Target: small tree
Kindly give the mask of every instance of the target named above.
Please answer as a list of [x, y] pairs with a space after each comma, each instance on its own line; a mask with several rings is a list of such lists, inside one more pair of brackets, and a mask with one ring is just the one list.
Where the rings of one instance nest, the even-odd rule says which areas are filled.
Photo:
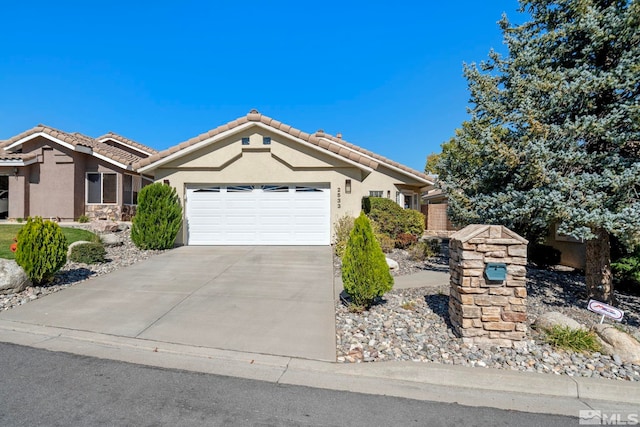
[[182, 222], [182, 208], [175, 188], [159, 183], [155, 183], [141, 189], [138, 198], [138, 207], [132, 223], [131, 236], [132, 241], [141, 249], [169, 249], [173, 246]]
[[362, 214], [356, 219], [347, 244], [342, 262], [342, 277], [344, 289], [351, 298], [353, 305], [369, 308], [376, 297], [381, 296], [392, 289], [394, 281], [391, 275], [383, 252], [374, 236], [369, 220], [365, 214]]
[[27, 222], [18, 233], [15, 257], [17, 264], [21, 266], [31, 281], [35, 284], [44, 284], [50, 282], [58, 271], [66, 264], [68, 243], [58, 224], [48, 220], [44, 221], [40, 216], [34, 218], [28, 218]]

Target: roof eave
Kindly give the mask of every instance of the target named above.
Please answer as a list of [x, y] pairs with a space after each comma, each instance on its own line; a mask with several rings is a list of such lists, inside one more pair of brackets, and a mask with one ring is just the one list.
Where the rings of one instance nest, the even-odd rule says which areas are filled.
[[33, 164], [37, 162], [37, 158], [33, 157], [35, 158], [27, 159], [1, 159], [0, 162], [0, 167], [16, 167], [27, 166]]
[[131, 145], [112, 137], [105, 137], [97, 140], [98, 142], [102, 142], [102, 143], [108, 140], [116, 142], [116, 143], [143, 154], [147, 156], [150, 156], [156, 153], [152, 152], [146, 151], [138, 147]]
[[[371, 160], [399, 173], [412, 178], [424, 184], [426, 184], [425, 187], [434, 185], [434, 182], [428, 180], [392, 165], [380, 159], [375, 158], [368, 155], [359, 151], [353, 149], [345, 145], [341, 144], [344, 148], [348, 150], [361, 156]], [[331, 143], [335, 143], [332, 140], [324, 137], [320, 138]]]

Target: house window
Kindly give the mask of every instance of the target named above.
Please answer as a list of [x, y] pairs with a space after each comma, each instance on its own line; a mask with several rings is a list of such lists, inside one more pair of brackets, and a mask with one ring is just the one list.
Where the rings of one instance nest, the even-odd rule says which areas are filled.
[[383, 192], [382, 190], [378, 191], [377, 190], [375, 191], [371, 190], [373, 191], [369, 191], [369, 196], [372, 197], [383, 197]]
[[87, 203], [92, 204], [113, 204], [117, 203], [117, 174], [113, 173], [87, 173]]
[[130, 205], [137, 205], [137, 201], [138, 193], [141, 187], [141, 179], [139, 176], [127, 175], [123, 175], [123, 203]]
[[263, 144], [266, 145], [270, 145], [271, 143], [271, 137], [265, 136], [263, 138]]
[[250, 138], [248, 137], [243, 137], [242, 140], [242, 145], [249, 145], [250, 143]]

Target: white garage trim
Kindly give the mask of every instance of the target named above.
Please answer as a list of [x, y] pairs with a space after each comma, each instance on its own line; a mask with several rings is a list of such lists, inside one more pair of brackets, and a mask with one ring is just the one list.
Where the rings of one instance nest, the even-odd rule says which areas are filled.
[[282, 185], [249, 184], [237, 185], [187, 186], [185, 193], [187, 237], [187, 245], [330, 245], [330, 190], [328, 185], [312, 185], [292, 184]]

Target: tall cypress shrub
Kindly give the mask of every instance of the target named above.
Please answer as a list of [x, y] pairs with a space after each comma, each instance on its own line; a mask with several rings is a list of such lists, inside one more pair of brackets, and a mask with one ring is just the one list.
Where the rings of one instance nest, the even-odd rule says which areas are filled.
[[154, 250], [167, 249], [173, 247], [178, 232], [182, 222], [182, 208], [178, 197], [175, 188], [161, 183], [155, 183], [142, 188], [138, 196], [138, 203], [137, 210], [132, 222], [131, 238], [135, 245], [141, 249], [150, 249]]
[[354, 223], [342, 260], [342, 274], [343, 286], [354, 305], [367, 308], [371, 306], [375, 298], [381, 296], [392, 289], [394, 281], [391, 275], [383, 252], [373, 233], [370, 222], [365, 214], [361, 213]]
[[51, 281], [55, 275], [66, 263], [68, 243], [59, 225], [49, 220], [44, 221], [41, 217], [30, 218], [20, 230], [17, 237], [17, 246], [15, 257], [17, 264], [21, 266], [31, 281], [35, 284], [45, 284]]

